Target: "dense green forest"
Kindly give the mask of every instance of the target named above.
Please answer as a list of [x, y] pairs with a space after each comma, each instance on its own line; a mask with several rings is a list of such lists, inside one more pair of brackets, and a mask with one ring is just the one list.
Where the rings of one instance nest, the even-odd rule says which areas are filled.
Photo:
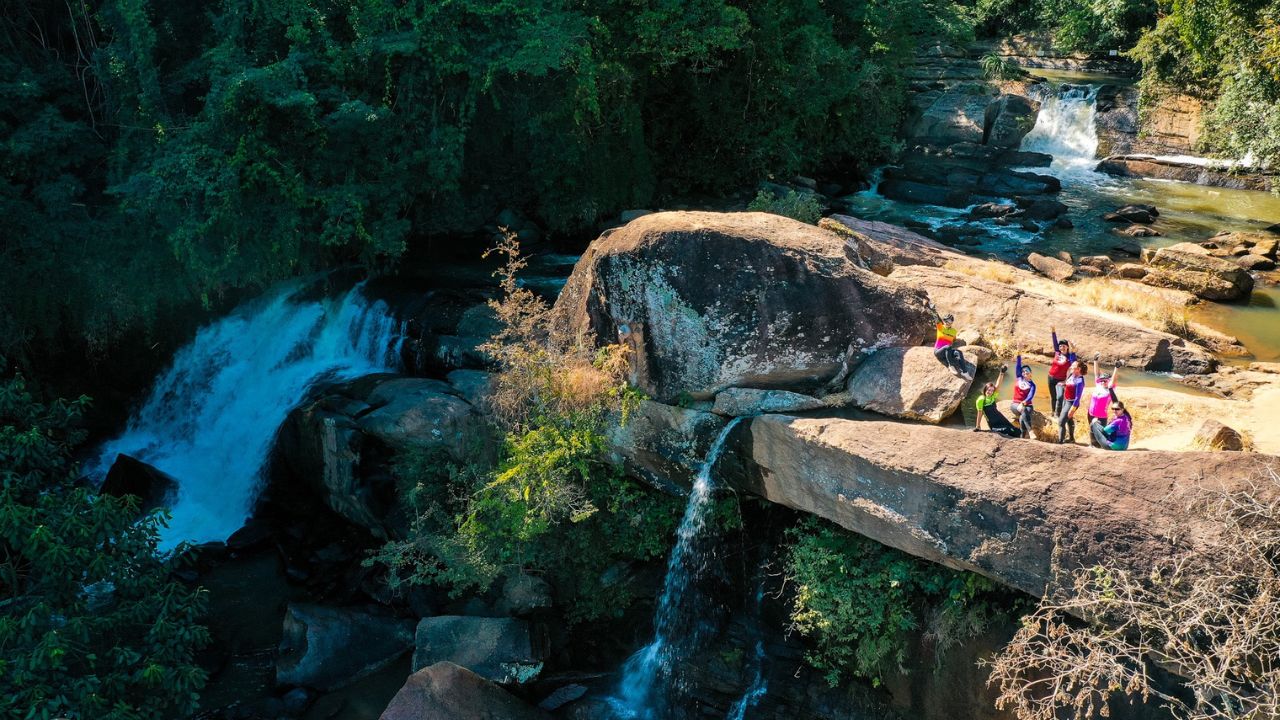
[[854, 174], [890, 157], [907, 96], [901, 69], [921, 41], [1044, 29], [1068, 49], [1130, 48], [1152, 80], [1222, 96], [1210, 119], [1209, 150], [1280, 158], [1280, 27], [1277, 6], [1264, 0], [979, 0], [974, 4], [937, 0], [563, 2], [234, 0], [197, 4], [158, 0], [6, 3], [0, 11], [0, 163], [4, 176], [0, 207], [7, 220], [0, 270], [7, 291], [0, 306], [1, 349], [25, 365], [57, 350], [102, 357], [126, 333], [155, 333], [175, 311], [219, 303], [285, 277], [349, 262], [380, 269], [430, 237], [474, 229], [506, 206], [523, 209], [557, 232], [581, 230], [613, 212], [694, 193], [720, 193], [775, 176], [835, 168]]

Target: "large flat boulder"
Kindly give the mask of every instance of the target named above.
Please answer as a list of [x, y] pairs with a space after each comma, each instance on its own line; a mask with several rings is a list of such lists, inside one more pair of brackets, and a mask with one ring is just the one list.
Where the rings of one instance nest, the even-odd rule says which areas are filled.
[[965, 373], [954, 372], [941, 364], [929, 347], [888, 348], [877, 351], [861, 364], [850, 378], [848, 388], [851, 401], [861, 408], [892, 417], [923, 421], [936, 424], [951, 416], [959, 407], [972, 385], [976, 369], [971, 360], [966, 360]]
[[1130, 366], [1148, 370], [1194, 374], [1210, 372], [1217, 365], [1214, 357], [1205, 349], [1180, 337], [1148, 328], [1130, 319], [956, 270], [916, 265], [896, 267], [891, 277], [926, 290], [936, 305], [943, 311], [954, 314], [957, 328], [975, 328], [988, 340], [1001, 339], [1010, 347], [1042, 355], [1051, 355], [1051, 326], [1056, 326], [1059, 334], [1087, 353], [1102, 352], [1106, 361], [1123, 360]]
[[1227, 167], [1205, 159], [1182, 160], [1173, 158], [1145, 155], [1120, 155], [1105, 158], [1096, 166], [1097, 171], [1115, 176], [1172, 180], [1210, 186], [1249, 190], [1269, 191], [1280, 187], [1280, 176], [1271, 171], [1250, 171]]
[[524, 702], [500, 687], [465, 668], [449, 662], [440, 662], [420, 670], [411, 675], [380, 716], [380, 720], [548, 720], [548, 715]]
[[974, 571], [1033, 595], [1041, 595], [1053, 578], [1052, 562], [1057, 542], [1063, 568], [1087, 567], [1102, 561], [1117, 562], [1143, 575], [1160, 560], [1213, 537], [1218, 529], [1187, 510], [1198, 487], [1245, 486], [1272, 459], [1244, 453], [1105, 451], [1074, 445], [1049, 445], [948, 428], [877, 421], [807, 419], [774, 415], [757, 418], [734, 432], [726, 457], [736, 456], [729, 482], [774, 502], [821, 517], [898, 549], [950, 567]]
[[[1086, 353], [1103, 352], [1107, 361], [1124, 360], [1129, 365], [1151, 370], [1195, 374], [1211, 372], [1217, 364], [1209, 350], [1177, 336], [1148, 328], [1129, 318], [1019, 287], [1036, 276], [1006, 264], [966, 256], [903, 228], [836, 214], [823, 220], [824, 225], [844, 235], [853, 253], [881, 272], [927, 292], [940, 311], [954, 313], [958, 329], [974, 329], [990, 342], [1000, 341], [1039, 355], [1050, 355], [1054, 349], [1049, 347], [1051, 324]], [[1137, 269], [1147, 273], [1147, 266], [1131, 265]], [[1135, 283], [1133, 290], [1145, 289]]]
[[828, 385], [846, 367], [848, 359], [880, 347], [920, 344], [932, 331], [932, 315], [923, 292], [877, 275], [861, 266], [838, 234], [776, 215], [756, 213], [665, 212], [645, 216], [596, 240], [580, 259], [554, 307], [557, 331], [599, 344], [623, 342], [633, 349], [633, 384], [662, 402], [684, 397], [707, 399], [727, 387], [750, 387], [808, 392]]
[[283, 636], [277, 656], [277, 684], [304, 686], [326, 691], [343, 687], [383, 668], [405, 654], [414, 646], [414, 621], [370, 614], [356, 610], [298, 603], [287, 606], [283, 628]]

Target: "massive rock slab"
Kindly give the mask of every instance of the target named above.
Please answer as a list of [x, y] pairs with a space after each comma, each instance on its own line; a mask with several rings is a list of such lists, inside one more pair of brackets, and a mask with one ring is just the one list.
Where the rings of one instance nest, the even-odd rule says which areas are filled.
[[822, 223], [845, 237], [853, 253], [867, 266], [927, 292], [940, 311], [954, 313], [957, 328], [978, 330], [988, 342], [1002, 341], [1010, 347], [1041, 355], [1051, 354], [1051, 326], [1056, 325], [1061, 334], [1087, 353], [1102, 352], [1106, 361], [1124, 360], [1128, 365], [1150, 370], [1195, 374], [1212, 372], [1217, 362], [1207, 349], [1177, 336], [1148, 328], [1129, 318], [1018, 287], [1036, 276], [1005, 264], [965, 256], [904, 228], [835, 214]]
[[1151, 329], [1125, 317], [1099, 312], [1087, 307], [962, 272], [925, 266], [896, 267], [891, 277], [924, 289], [942, 311], [954, 314], [957, 328], [977, 328], [988, 341], [1003, 340], [1009, 347], [1044, 355], [1051, 354], [1051, 327], [1056, 326], [1060, 335], [1088, 354], [1101, 351], [1106, 362], [1123, 360], [1130, 366], [1148, 370], [1193, 374], [1211, 372], [1217, 363], [1207, 350], [1180, 337]]
[[1240, 453], [1105, 451], [1073, 445], [1050, 445], [955, 429], [877, 421], [763, 416], [736, 430], [730, 441], [726, 478], [738, 487], [785, 506], [826, 518], [848, 529], [917, 556], [955, 568], [974, 571], [1033, 595], [1041, 595], [1051, 582], [1056, 542], [1065, 570], [1111, 561], [1145, 575], [1157, 562], [1212, 538], [1218, 529], [1187, 510], [1198, 487], [1245, 486], [1272, 458]]
[[859, 407], [888, 416], [922, 421], [937, 424], [953, 414], [964, 399], [972, 385], [976, 369], [971, 359], [966, 359], [963, 374], [950, 370], [939, 362], [930, 347], [888, 348], [877, 351], [861, 364], [850, 378], [848, 386], [851, 401]]
[[683, 395], [706, 399], [728, 386], [811, 391], [827, 385], [861, 353], [883, 347], [920, 344], [931, 334], [933, 317], [922, 292], [863, 269], [837, 234], [779, 216], [761, 213], [675, 212], [647, 215], [594, 241], [577, 264], [555, 306], [556, 330], [597, 343], [625, 343], [633, 349], [633, 383], [658, 400], [671, 401]]
[[449, 662], [440, 662], [412, 674], [381, 715], [379, 720], [547, 720], [550, 716], [520, 700], [495, 684], [464, 668]]

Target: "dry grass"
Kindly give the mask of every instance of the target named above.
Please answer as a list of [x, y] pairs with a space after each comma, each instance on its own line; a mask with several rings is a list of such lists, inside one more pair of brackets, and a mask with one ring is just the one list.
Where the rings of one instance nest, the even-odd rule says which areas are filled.
[[612, 345], [596, 350], [573, 338], [558, 337], [550, 331], [551, 309], [547, 303], [517, 282], [517, 274], [527, 265], [514, 234], [507, 233], [497, 247], [489, 251], [505, 257], [504, 265], [497, 272], [503, 297], [489, 303], [500, 323], [500, 330], [480, 349], [495, 360], [498, 367], [493, 391], [487, 400], [493, 415], [506, 430], [520, 432], [546, 417], [566, 417], [579, 413], [625, 408], [619, 401], [629, 364], [629, 349], [622, 345]]
[[1129, 317], [1148, 327], [1196, 341], [1199, 337], [1192, 326], [1188, 307], [1156, 292], [1147, 292], [1133, 282], [1111, 278], [1088, 278], [1069, 284], [1060, 283], [1023, 273], [1006, 264], [994, 261], [972, 260], [950, 260], [943, 265], [945, 269], [981, 279], [997, 282], [1024, 290]]
[[1017, 272], [1014, 268], [999, 262], [978, 260], [968, 261], [949, 260], [943, 264], [943, 268], [952, 271], [981, 279], [1012, 285], [1017, 284], [1019, 277]]
[[1151, 327], [1185, 338], [1192, 337], [1189, 312], [1186, 306], [1181, 306], [1167, 299], [1151, 294], [1136, 291], [1130, 282], [1106, 278], [1085, 279], [1070, 286], [1062, 286], [1065, 295], [1075, 301], [1088, 306], [1131, 317]]

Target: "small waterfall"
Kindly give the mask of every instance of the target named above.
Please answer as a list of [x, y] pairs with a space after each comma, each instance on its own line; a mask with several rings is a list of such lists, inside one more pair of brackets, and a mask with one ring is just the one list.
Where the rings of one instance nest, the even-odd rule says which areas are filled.
[[[677, 535], [677, 542], [669, 559], [664, 588], [655, 615], [655, 636], [652, 642], [632, 656], [625, 664], [619, 694], [613, 701], [614, 708], [622, 717], [647, 720], [668, 717], [662, 706], [684, 652], [696, 645], [700, 629], [689, 593], [706, 568], [705, 558], [699, 556], [697, 543], [704, 530], [712, 498], [712, 472], [729, 434], [742, 418], [734, 418], [717, 436], [701, 466], [694, 482]], [[691, 619], [694, 623], [692, 628], [685, 626]]]
[[765, 580], [761, 577], [752, 603], [753, 625], [756, 640], [752, 663], [754, 669], [752, 681], [744, 693], [733, 705], [726, 716], [726, 720], [745, 720], [747, 710], [754, 708], [766, 694], [768, 689], [767, 681], [764, 675], [764, 669], [766, 657], [764, 642], [759, 625], [765, 587]]
[[1021, 150], [1045, 153], [1053, 156], [1053, 169], [1070, 172], [1093, 171], [1098, 145], [1096, 121], [1096, 97], [1099, 87], [1087, 85], [1041, 85], [1033, 88], [1033, 96], [1042, 103], [1034, 128], [1022, 139]]
[[132, 455], [172, 475], [180, 482], [170, 524], [163, 534], [162, 546], [169, 549], [183, 541], [202, 542], [225, 540], [248, 519], [261, 486], [261, 474], [279, 427], [313, 384], [322, 379], [341, 379], [398, 368], [399, 328], [385, 303], [366, 299], [359, 285], [338, 299], [296, 300], [296, 284], [242, 306], [226, 317], [201, 329], [192, 342], [176, 353], [171, 367], [158, 379], [149, 396], [121, 436], [104, 444], [89, 472], [101, 479], [119, 452]]

